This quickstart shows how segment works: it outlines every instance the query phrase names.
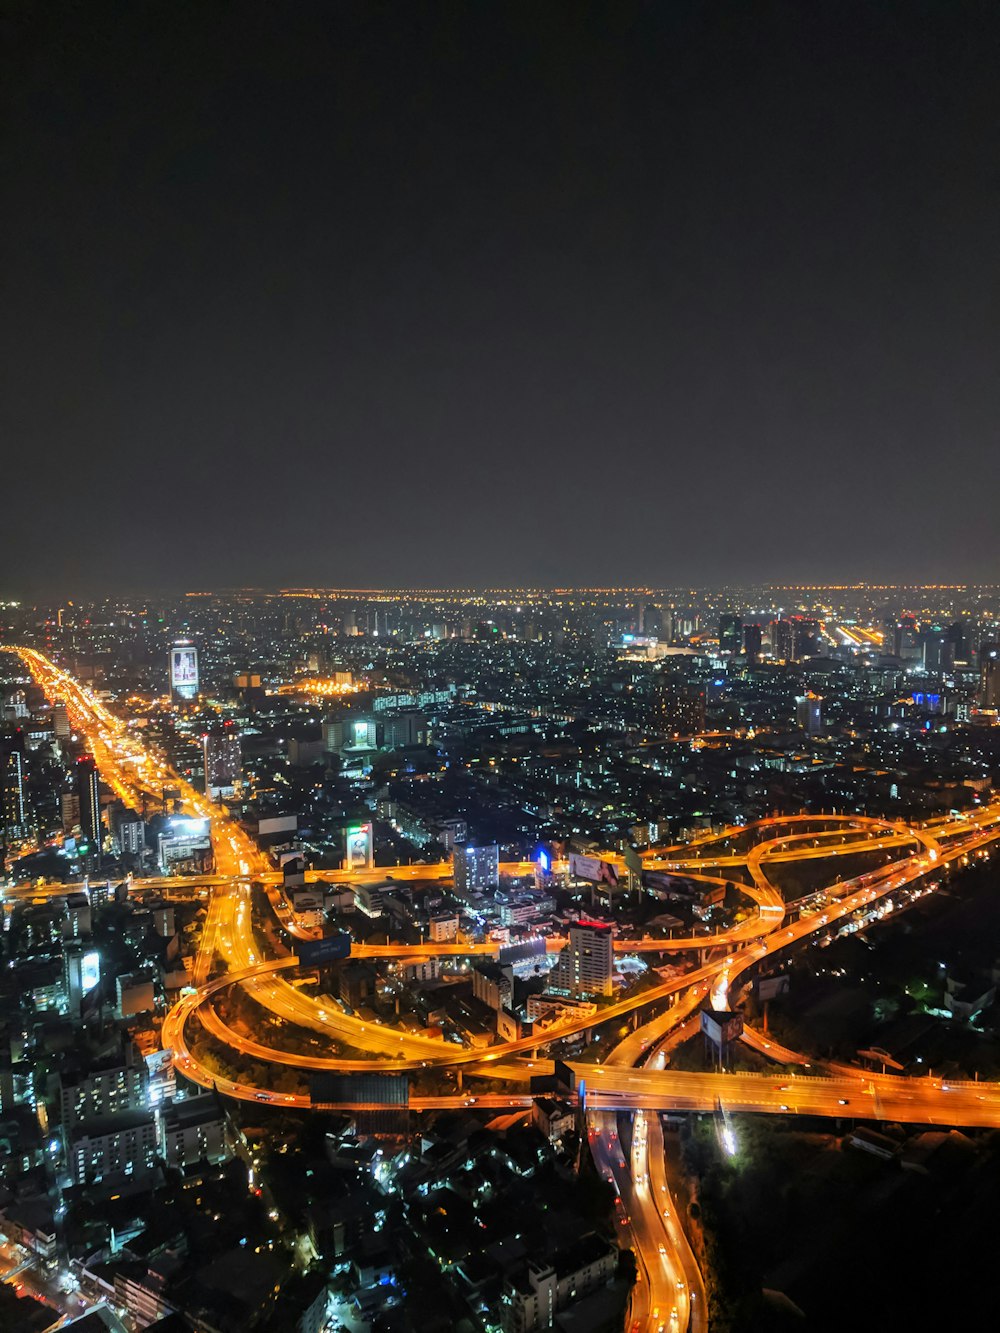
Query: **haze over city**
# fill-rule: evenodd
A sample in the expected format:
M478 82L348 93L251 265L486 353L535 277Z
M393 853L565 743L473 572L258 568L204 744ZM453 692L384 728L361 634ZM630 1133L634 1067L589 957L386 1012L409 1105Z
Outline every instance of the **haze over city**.
M11 5L6 14L2 137L5 216L2 419L7 487L39 497L10 509L2 591L59 595L238 586L710 586L729 581L982 581L994 577L997 381L995 149L997 8L981 4L545 5L322 5L305 0L287 7ZM99 524L99 540L78 541L80 523Z

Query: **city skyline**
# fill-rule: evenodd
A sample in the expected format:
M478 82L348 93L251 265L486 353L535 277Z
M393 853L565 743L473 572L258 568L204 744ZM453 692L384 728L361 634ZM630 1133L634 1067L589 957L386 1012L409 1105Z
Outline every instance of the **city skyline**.
M370 1333L445 1333L463 1317L482 1333L541 1333L596 1316L609 1333L779 1332L775 1289L806 1313L853 1311L858 1285L780 1275L789 1255L812 1252L808 1216L850 1218L840 1193L848 1183L896 1246L871 1278L869 1301L925 1308L917 1279L900 1280L916 1243L891 1200L946 1190L956 1242L942 1259L968 1310L976 1306L975 1182L993 1168L1000 1105L995 851L1000 844L1000 586L812 589L250 592L0 606L1 1018L14 1038L0 1062L0 1104L12 1149L1 1153L0 1300L23 1322L37 1303L70 1315L103 1302L136 1326L215 1327L334 1333L359 1310ZM760 1248L753 1256L733 1234L748 1191ZM858 1247L851 1227L822 1253L846 1264ZM789 1228L783 1189L791 1181L806 1214ZM415 1246L449 1260L412 1265ZM159 1240L180 1236L163 1263ZM267 1285L252 1280L267 1255Z
M808 1215L850 1217L838 1192L852 1180L895 1248L870 1278L866 1303L924 1309L919 1279L900 1277L917 1243L890 1201L942 1187L954 1219L975 1216L974 1182L993 1168L1000 1113L1000 1041L995 1027L996 849L1000 842L1000 588L830 589L783 607L760 588L663 597L647 590L529 595L246 594L0 607L0 806L6 988L0 1015L26 1035L0 1067L0 1106L19 1147L0 1161L12 1197L0 1219L0 1296L20 1318L38 1302L70 1315L103 1301L136 1324L198 1329L212 1305L281 1333L304 1312L328 1333L359 1307L373 1333L442 1333L461 1314L486 1333L541 1333L552 1321L596 1315L621 1333L781 1329L786 1298L812 1318L855 1309L859 1285L779 1276L790 1252L812 1252ZM750 1256L728 1230L757 1180L776 1201L791 1181L807 1209L801 1228L751 1195L761 1250ZM975 1309L980 1260L962 1225L941 1261L962 1293L948 1308ZM147 1251L164 1229L203 1242L165 1265ZM696 1188L713 1251L702 1255L685 1199ZM411 1267L412 1247L448 1243L452 1263ZM330 1236L317 1221L329 1207L360 1222ZM840 1250L827 1234L823 1255L848 1263L858 1243L848 1227ZM110 1225L121 1206L140 1233L118 1242ZM308 1239L314 1255L305 1279L290 1260ZM249 1278L269 1255L266 1290ZM438 1233L465 1206L469 1225ZM45 1058L56 1033L67 1051Z

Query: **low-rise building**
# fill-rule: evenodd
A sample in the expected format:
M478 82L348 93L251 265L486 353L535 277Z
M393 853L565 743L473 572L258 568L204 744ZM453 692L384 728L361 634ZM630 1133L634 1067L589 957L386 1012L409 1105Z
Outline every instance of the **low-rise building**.
M56 1240L56 1228L51 1205L43 1199L28 1199L24 1200L13 1200L0 1209L0 1218L5 1236L12 1242L22 1246L46 1262L54 1261L57 1257Z
M117 1266L114 1276L115 1303L130 1314L139 1328L144 1328L173 1313L173 1306L165 1299L164 1292L165 1282L163 1276L150 1269L147 1264L140 1261L126 1261Z
M490 962L480 962L472 969L473 991L474 996L493 1010L511 1007L513 992L513 968Z
M534 1100L532 1106L532 1121L540 1131L551 1142L556 1142L574 1129L576 1121L576 1110L570 1103L555 1098L539 1097Z
M170 1104L159 1115L159 1148L161 1157L168 1165L182 1167L205 1159L211 1162L219 1161L228 1156L229 1149L225 1116L214 1097L202 1096Z
M459 916L455 913L440 913L430 916L429 927L430 938L432 942L453 942L457 937L459 926Z
M501 1300L501 1326L505 1333L532 1333L552 1326L556 1313L607 1284L614 1275L618 1260L618 1249L594 1233L588 1233L573 1245L559 1251L547 1262L541 1259L527 1261L523 1267L507 1276Z
M355 1010L375 994L377 974L375 968L369 964L361 962L352 962L344 965L340 970L339 985L340 1001Z

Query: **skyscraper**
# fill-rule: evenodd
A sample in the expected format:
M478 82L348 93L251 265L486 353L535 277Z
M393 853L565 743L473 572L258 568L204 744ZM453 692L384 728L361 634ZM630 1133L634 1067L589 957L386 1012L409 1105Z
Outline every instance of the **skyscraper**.
M743 625L743 641L744 649L749 665L754 666L760 657L762 642L762 629L758 623Z
M455 844L453 859L453 882L456 895L463 898L470 894L479 894L499 886L499 856L497 844L476 847L465 844Z
M796 699L796 723L809 736L818 735L822 729L822 699L811 692Z
M648 604L643 607L640 615L639 632L642 636L659 638L663 631L663 618L659 607L654 604Z
M922 656L917 618L910 614L903 614L896 622L893 632L892 654L904 660L914 660Z
M795 660L817 655L820 650L820 632L818 622L814 619L798 616L792 620L792 655Z
M204 734L202 739L204 760L205 792L211 798L231 795L242 776L242 763L240 734L232 722L228 722Z
M8 847L18 842L24 834L26 825L26 809L25 805L23 739L22 732L18 729L0 739L0 847L5 855Z
M792 623L786 619L777 619L771 622L770 631L772 657L781 661L792 661L794 656L794 639Z
M76 792L79 802L79 819L82 839L88 844L88 870L99 866L102 835L98 772L93 756L86 754L78 758L76 766Z
M609 996L613 988L613 937L611 924L582 920L569 928L567 945L561 954L553 973L552 988L564 991L575 997L594 995Z
M1000 643L992 642L983 642L980 646L979 654L980 678L979 705L986 709L1000 709Z
M946 632L946 636L950 649L950 655L949 666L963 665L968 663L970 659L970 644L966 626L962 621L951 623Z
M705 692L700 687L685 684L666 674L661 674L655 680L653 690L653 725L656 730L670 736L692 736L705 729Z
M719 646L722 653L738 654L743 646L743 625L740 617L732 614L725 614L719 617Z
M953 661L951 644L947 636L947 630L939 625L927 625L922 628L919 638L920 642L922 667L925 673L934 674L949 669Z

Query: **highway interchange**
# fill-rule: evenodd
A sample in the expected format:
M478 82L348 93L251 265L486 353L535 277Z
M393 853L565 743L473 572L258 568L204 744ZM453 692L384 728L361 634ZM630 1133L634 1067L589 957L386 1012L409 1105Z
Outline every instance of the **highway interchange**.
M194 984L163 1020L162 1043L186 1078L239 1100L263 1100L300 1109L335 1109L298 1095L225 1079L200 1063L188 1042L187 1027L194 1014L213 1038L243 1056L308 1072L400 1072L437 1066L512 1080L512 1091L410 1096L413 1111L460 1105L507 1109L530 1105L527 1078L554 1069L539 1050L616 1017L635 1026L601 1063L572 1063L595 1163L616 1188L620 1227L636 1251L641 1277L633 1297L631 1329L701 1330L707 1317L704 1286L666 1180L660 1111L751 1112L894 1120L931 1125L1000 1126L1000 1085L876 1074L849 1065L825 1069L749 1030L743 1039L781 1063L775 1074L688 1073L664 1068L670 1046L694 1030L705 1000L726 1009L732 992L763 962L850 921L954 863L962 864L1000 838L1000 802L918 827L853 815L784 816L707 837L685 847L655 849L644 858L646 866L721 884L733 881L756 909L724 933L615 941L617 952L686 959L690 970L581 1016L570 1017L528 1037L478 1050L362 1020L328 997L307 995L286 977L300 966L296 957L269 957L253 929L252 882L261 883L291 934L303 934L281 899L270 863L239 825L145 748L133 730L45 656L27 648L17 650L50 700L63 699L75 727L87 737L103 780L130 806L168 786L177 789L186 812L211 821L216 873L196 881L211 893L194 968ZM877 851L891 858L885 866L828 886L823 910L793 920L767 868L777 862L830 860L832 872L841 856ZM282 1022L334 1039L358 1052L360 1058L289 1053L237 1033L226 1023L217 1005L236 984ZM489 943L353 946L351 956L400 960L496 953L498 945ZM450 865L325 873L331 881L447 877ZM619 1115L635 1111L628 1161L618 1140ZM67 885L23 885L7 894L67 893ZM529 863L504 866L506 873L530 873ZM178 885L155 878L132 887ZM788 1074L787 1065L812 1069Z

